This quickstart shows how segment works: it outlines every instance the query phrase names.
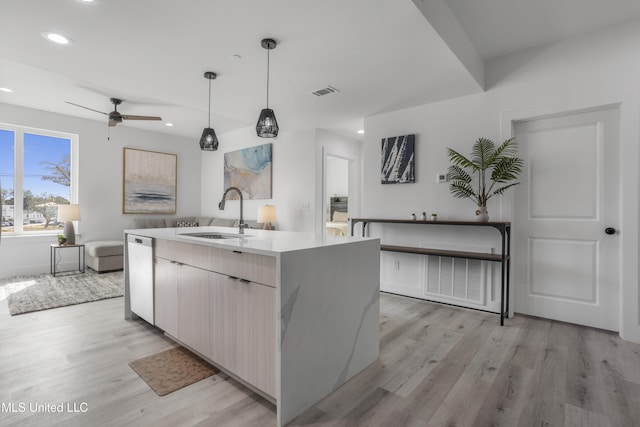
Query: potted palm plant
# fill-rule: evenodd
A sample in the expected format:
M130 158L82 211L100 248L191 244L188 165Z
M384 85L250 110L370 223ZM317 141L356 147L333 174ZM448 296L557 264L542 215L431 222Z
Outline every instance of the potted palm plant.
M523 160L517 157L517 145L514 137L505 141L497 148L492 140L485 138L479 138L473 145L470 158L466 157L453 149L447 148L448 157L453 164L448 168L448 176L450 183L449 190L455 198L469 198L477 205L476 216L478 221L488 221L487 202L490 198L496 195L502 195L507 189L519 184L516 180L521 172L523 165Z

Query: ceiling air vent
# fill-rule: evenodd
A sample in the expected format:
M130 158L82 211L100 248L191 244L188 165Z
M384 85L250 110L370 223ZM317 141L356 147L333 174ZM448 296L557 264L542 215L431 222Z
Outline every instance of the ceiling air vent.
M312 92L312 94L318 96L322 96L327 95L331 93L339 92L339 90L329 85L325 88Z

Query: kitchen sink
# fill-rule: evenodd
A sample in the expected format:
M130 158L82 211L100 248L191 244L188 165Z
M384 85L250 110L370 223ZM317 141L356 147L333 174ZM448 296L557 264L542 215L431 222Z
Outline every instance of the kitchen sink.
M209 239L227 239L240 238L251 237L243 234L233 234L219 233L203 232L198 233L185 233L180 235L186 236L202 238Z

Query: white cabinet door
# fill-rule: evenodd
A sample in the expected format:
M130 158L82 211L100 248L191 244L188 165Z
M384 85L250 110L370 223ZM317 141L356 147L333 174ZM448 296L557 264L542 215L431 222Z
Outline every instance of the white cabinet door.
M274 397L276 396L276 329L276 310L275 305L276 289L271 287L211 272L210 303L210 324L211 338L209 355L212 360L248 383Z
M233 372L236 370L236 348L235 341L237 334L235 286L236 280L221 274L210 272L210 328L211 338L209 355L211 359L221 366Z
M236 371L238 376L271 396L276 397L276 308L276 289L268 286L242 280L236 280L235 283L237 332L236 337Z
M208 355L210 338L209 335L210 329L209 324L209 286L210 271L180 264L179 267L178 290L178 339L198 352L204 355Z
M173 262L162 258L154 257L155 267L155 325L173 337L178 337L178 266Z

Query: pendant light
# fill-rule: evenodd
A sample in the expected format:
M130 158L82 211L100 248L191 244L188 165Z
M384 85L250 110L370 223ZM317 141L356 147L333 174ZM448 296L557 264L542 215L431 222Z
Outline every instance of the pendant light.
M217 75L213 72L208 71L204 73L204 77L209 80L209 123L208 127L204 129L200 141L200 146L201 150L206 151L217 151L219 143L217 137L213 128L211 128L211 80L216 79Z
M267 50L267 103L266 108L262 109L256 126L257 137L270 138L277 137L279 129L274 111L268 107L269 97L269 51L276 48L276 40L266 38L261 41L261 46Z

